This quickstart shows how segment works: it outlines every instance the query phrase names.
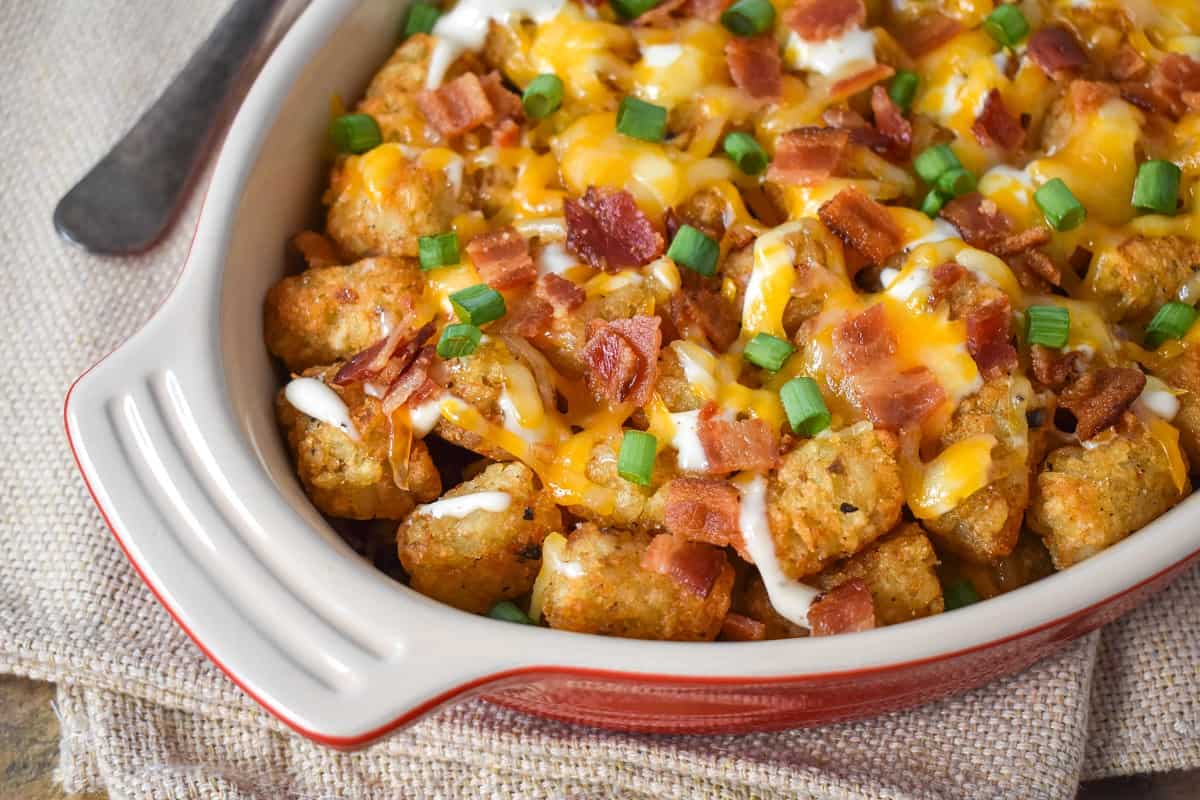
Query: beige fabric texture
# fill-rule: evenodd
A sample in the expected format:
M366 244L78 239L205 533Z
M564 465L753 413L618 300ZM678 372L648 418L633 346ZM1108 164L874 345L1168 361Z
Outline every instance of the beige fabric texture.
M6 3L0 6L0 65L7 80L0 134L5 159L0 164L0 320L8 359L0 416L0 670L58 682L63 732L61 779L68 791L108 789L119 798L671 797L972 798L1007 797L1070 798L1080 778L1200 766L1200 571L1193 570L1143 608L1019 675L921 709L857 723L761 735L702 737L625 736L547 722L473 702L450 709L357 754L329 752L285 730L238 691L173 624L127 564L88 497L66 446L61 423L61 400L72 379L144 322L170 286L186 252L199 204L195 198L168 239L144 258L96 259L59 243L49 223L53 204L158 93L227 6L229 0L74 0L69 3Z

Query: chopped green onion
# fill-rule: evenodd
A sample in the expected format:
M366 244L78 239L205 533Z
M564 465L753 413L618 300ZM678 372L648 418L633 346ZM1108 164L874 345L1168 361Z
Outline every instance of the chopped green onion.
M983 28L993 39L1003 46L1012 48L1029 33L1030 29L1029 23L1020 8L1015 4L1003 4L996 7L983 22Z
M720 21L725 27L736 35L745 37L757 35L766 32L775 22L775 10L770 0L738 0L720 15Z
M943 593L945 610L950 611L979 602L981 598L970 580L964 578L946 587Z
M618 458L618 475L626 480L644 486L650 484L657 448L657 440L653 435L637 430L625 430Z
M659 0L610 0L610 5L618 15L624 19L629 20L633 19L648 11L658 5Z
M477 284L449 295L450 302L460 321L479 326L503 317L506 312L506 305L503 296L496 290L485 284Z
M460 263L459 243L457 233L451 231L429 236L423 236L418 238L419 262L422 270L427 271Z
M349 114L337 117L332 123L330 129L330 138L335 148L339 153L360 154L370 150L382 143L382 136L378 123L368 114Z
M563 98L564 88L562 80L554 74L545 73L537 76L528 84L522 96L522 103L527 116L533 119L541 119L552 113L560 107Z
M931 218L936 218L941 209L950 198L936 189L931 189L924 198L920 207L921 212Z
M617 117L616 128L618 132L630 137L651 142L661 142L665 137L667 122L667 109L627 95L621 101Z
M1132 201L1133 206L1140 211L1155 212L1168 215L1174 215L1177 209L1177 201L1181 171L1174 163L1162 160L1151 160L1140 165L1134 186Z
M917 173L926 183L933 184L947 171L962 167L961 163L947 144L938 144L927 149L914 158L914 168Z
M1083 223L1087 216L1086 208L1081 204L1061 178L1054 178L1037 189L1034 195L1035 201L1043 213L1047 223L1057 231L1069 231Z
M1026 340L1030 345L1037 344L1056 349L1060 349L1067 344L1070 328L1070 316L1067 308L1053 305L1034 305L1026 309Z
M779 394L793 432L803 435L812 436L829 427L831 420L831 416L824 402L816 381L809 377L798 377L790 380L781 387Z
M438 356L444 359L456 358L468 356L475 352L481 342L482 332L478 327L470 324L452 324L443 329L436 348Z
M751 134L743 132L732 132L725 137L723 144L724 151L735 163L742 172L748 175L758 175L766 169L769 159L767 153Z
M888 93L893 102L903 111L908 111L915 97L919 84L919 76L914 72L906 70L900 70L893 78L889 86Z
M403 37L407 38L418 33L430 34L441 13L439 8L428 3L418 0L410 5L403 30Z
M953 198L972 192L976 187L976 181L975 176L964 168L959 167L947 170L936 180L935 185L940 192Z
M692 226L684 224L678 230L666 254L671 260L707 277L715 276L719 252L719 247L716 241Z
M743 352L744 358L750 363L776 373L784 364L794 351L794 347L787 341L766 333L757 333L747 344Z
M1146 329L1146 344L1152 348L1156 348L1167 339L1180 339L1189 331L1198 316L1197 312L1192 306L1176 301L1171 301L1162 306L1156 313Z
M511 601L506 600L497 603L492 607L488 613L489 617L503 621L521 624L530 625L534 624L532 620L517 606Z

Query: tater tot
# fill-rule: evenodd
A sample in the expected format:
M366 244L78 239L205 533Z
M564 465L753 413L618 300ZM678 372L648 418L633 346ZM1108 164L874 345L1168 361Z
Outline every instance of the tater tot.
M1194 274L1200 261L1200 242L1180 236L1147 237L1138 235L1129 238L1113 249L1100 251L1096 256L1089 279L1095 295L1111 320L1144 320L1154 313L1161 305L1174 298L1181 284Z
M908 522L850 559L824 571L816 576L815 583L819 588L828 591L855 577L864 579L872 594L878 625L889 625L942 612L945 607L936 569L938 559L931 543L919 526Z

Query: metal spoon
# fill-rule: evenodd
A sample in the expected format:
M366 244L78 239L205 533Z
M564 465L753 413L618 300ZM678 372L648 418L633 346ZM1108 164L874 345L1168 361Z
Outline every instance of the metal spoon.
M116 145L57 205L53 217L55 228L64 239L94 253L114 255L141 252L152 246L164 233L181 206L192 178L196 175L227 117L221 110L233 91L240 71L262 39L276 11L278 1L240 0L220 19L216 27L160 97Z

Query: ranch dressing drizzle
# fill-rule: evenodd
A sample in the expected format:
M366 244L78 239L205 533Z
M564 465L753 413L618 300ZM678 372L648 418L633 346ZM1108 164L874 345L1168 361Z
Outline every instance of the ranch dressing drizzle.
M548 21L558 13L563 4L563 0L461 0L450 12L439 18L432 31L436 41L430 60L425 85L426 89L435 89L441 84L449 67L459 55L466 51L479 49L485 42L490 20L504 21L515 15L527 15L539 24Z
M360 436L351 419L346 404L333 390L320 380L309 377L301 377L291 381L285 388L285 397L290 404L299 411L322 422L335 426L355 442L360 441Z
M814 599L820 594L819 590L793 580L783 573L778 561L766 511L766 482L763 477L742 475L734 481L741 495L739 525L746 547L763 580L771 604L778 613L794 623L809 628L808 611Z
M438 519L449 517L456 519L462 519L477 511L483 511L497 513L505 511L510 507L512 499L508 493L497 491L484 491L442 499L428 504L418 505L413 513L428 515Z

